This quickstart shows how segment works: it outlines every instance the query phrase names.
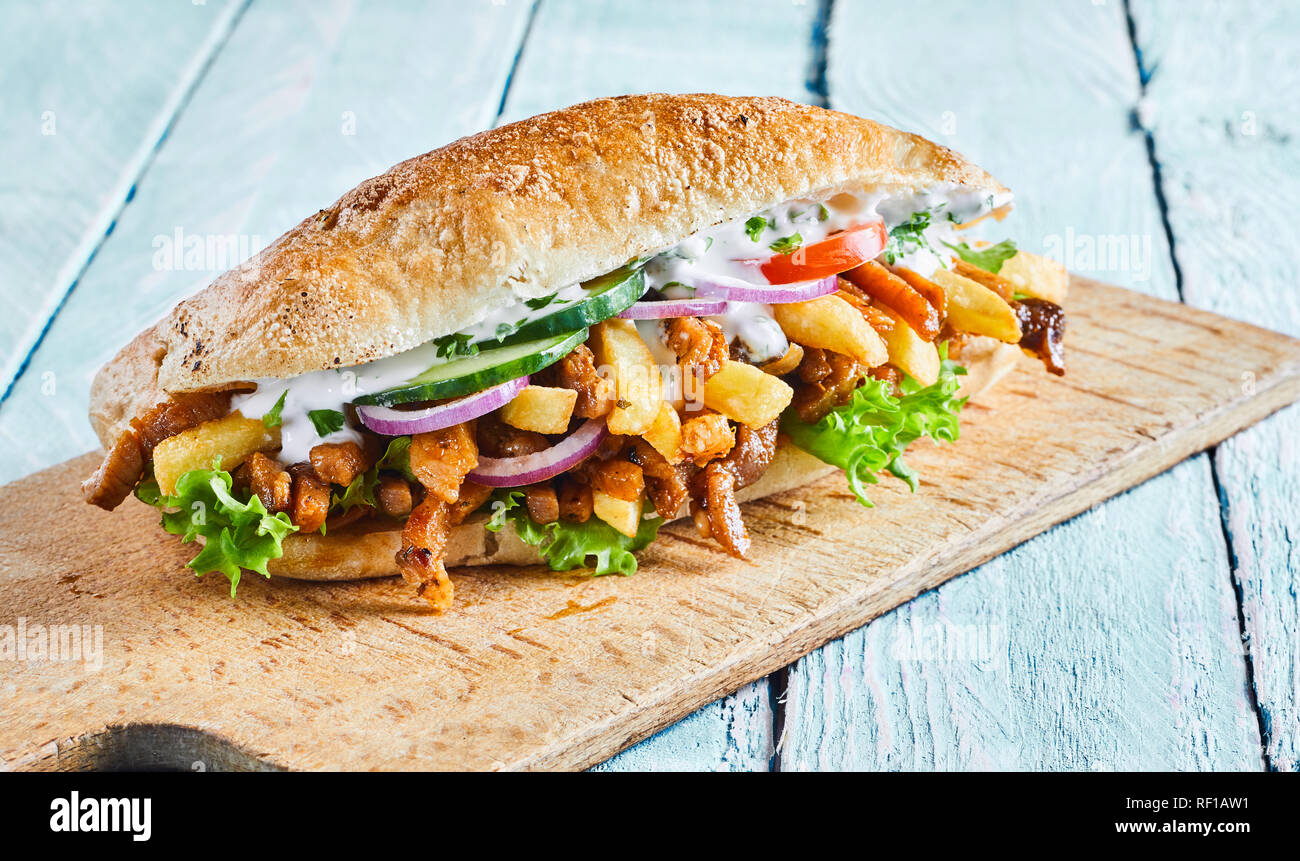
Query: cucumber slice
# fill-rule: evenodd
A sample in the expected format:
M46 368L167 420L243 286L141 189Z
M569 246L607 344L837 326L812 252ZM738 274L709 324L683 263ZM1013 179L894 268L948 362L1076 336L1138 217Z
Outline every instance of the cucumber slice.
M541 338L482 350L474 355L443 360L400 386L354 398L354 404L386 406L464 396L543 369L566 355L588 338L586 328Z
M645 292L645 279L642 269L626 266L582 284L587 296L571 304L559 306L553 312L522 322L519 328L500 339L501 344L509 344L534 340L591 326L620 313L636 302ZM490 339L484 343L492 343L497 339Z

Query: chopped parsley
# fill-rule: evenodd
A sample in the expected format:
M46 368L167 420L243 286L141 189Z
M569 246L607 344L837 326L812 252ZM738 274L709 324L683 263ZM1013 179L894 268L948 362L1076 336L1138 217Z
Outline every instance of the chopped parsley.
M450 359L460 357L475 356L479 351L478 346L473 343L473 336L465 333L455 333L434 339L435 353L438 357Z
M345 416L341 411L326 409L308 411L308 417L314 427L318 436L325 437L341 429L345 423Z
M753 216L746 221L744 231L754 243L759 241L763 233L769 226L773 226L768 219L761 216Z
M279 427L282 423L282 419L281 414L286 401L288 389L285 389L279 397L274 406L261 418L265 428Z
M908 221L901 223L890 230L884 253L887 263L892 265L905 255L921 249L934 252L923 232L931 226L932 213L928 209L913 213Z
M803 239L799 233L795 233L789 236L780 238L770 244L769 248L773 251L784 255L788 255L792 253L802 245Z

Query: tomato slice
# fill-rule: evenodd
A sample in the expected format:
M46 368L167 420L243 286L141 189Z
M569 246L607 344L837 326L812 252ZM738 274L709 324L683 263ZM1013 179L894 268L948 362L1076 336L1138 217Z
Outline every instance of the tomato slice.
M850 270L878 256L885 247L886 235L883 222L877 221L852 227L831 235L819 242L799 248L789 254L777 254L765 260L746 260L741 262L756 265L770 284L786 284L820 279Z

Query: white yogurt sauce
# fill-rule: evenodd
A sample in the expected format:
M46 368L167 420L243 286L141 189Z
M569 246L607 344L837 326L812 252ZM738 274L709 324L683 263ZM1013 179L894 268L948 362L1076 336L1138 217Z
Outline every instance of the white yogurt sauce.
M771 256L770 245L778 239L798 234L801 246L808 246L827 238L831 233L882 219L887 231L910 220L916 212L930 211L930 224L922 233L926 242L909 246L896 262L927 277L946 263L937 255L948 250L943 243L958 244L955 224L969 221L1010 201L1009 195L1000 198L947 185L917 193L890 194L885 192L836 194L825 200L794 200L754 215L768 222L755 239L746 229L749 217L725 223L691 237L648 261L646 266L647 284L670 298L688 298L694 294L693 286L701 277L718 280L737 279L760 284L767 283L757 266L737 261L761 261ZM766 304L730 301L726 314L710 317L722 327L729 343L738 338L753 362L763 362L783 355L789 345Z
M281 394L288 390L282 412L280 461L289 464L307 460L312 447L323 442L361 441L361 434L347 426L325 437L319 435L308 414L312 410L338 410L358 396L394 387L448 359L438 357L436 343L429 342L411 350L363 365L312 372L288 380L272 379L257 380L257 391L233 398L232 408L251 418L261 417L272 409ZM475 341L486 341L513 331L525 322L545 316L585 296L581 283L558 290L555 299L540 308L530 308L524 300L494 309L485 319L463 331Z
M822 200L797 200L699 232L651 258L645 265L647 286L672 299L693 296L693 285L699 277L734 278L760 284L767 282L756 265L742 261L761 261L771 256L770 243L798 232L803 247L816 243L834 232L882 218L887 231L910 220L915 212L930 211L931 217L923 245L910 249L896 262L927 277L946 263L933 252L945 253L945 242L958 244L955 223L968 222L1011 201L1010 197L943 186L916 193L839 193ZM307 415L310 410L338 410L357 396L397 386L442 361L433 342L393 356L353 367L313 372L289 379L260 379L255 393L234 397L231 407L254 419L270 411L282 393L289 390L281 413L282 463L306 461L312 447L322 442L360 441L360 434L349 426L321 438ZM720 324L730 343L738 338L754 363L781 356L789 346L767 304L731 301L727 313L710 318ZM489 340L516 329L525 322L548 315L585 295L580 283L559 289L555 300L540 308L531 308L522 300L492 310L482 321L462 331L476 341ZM661 341L658 321L637 321L638 330L658 362L671 368L676 358ZM768 221L757 242L746 233L746 222L756 216Z

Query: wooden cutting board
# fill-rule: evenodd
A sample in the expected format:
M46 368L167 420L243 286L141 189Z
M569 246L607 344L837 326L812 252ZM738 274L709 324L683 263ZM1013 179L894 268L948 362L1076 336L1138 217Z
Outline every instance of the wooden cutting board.
M157 529L155 512L131 501L112 515L83 504L77 486L97 460L90 454L0 488L0 642L22 629L28 645L48 639L49 626L87 626L103 635L98 660L0 660L0 689L8 706L0 730L0 765L20 770L113 767L352 769L549 769L586 767L987 559L1206 448L1300 397L1300 341L1194 309L1075 277L1069 305L1068 377L1052 378L1030 359L964 414L962 440L955 446L920 445L908 455L923 477L916 495L892 479L874 490L875 510L858 506L839 475L744 507L754 546L752 561L736 561L697 536L689 522L665 528L633 578L560 575L542 568L456 571L458 605L446 616L430 613L397 578L346 584L311 584L247 576L233 601L223 576L194 577L182 567L193 550Z

